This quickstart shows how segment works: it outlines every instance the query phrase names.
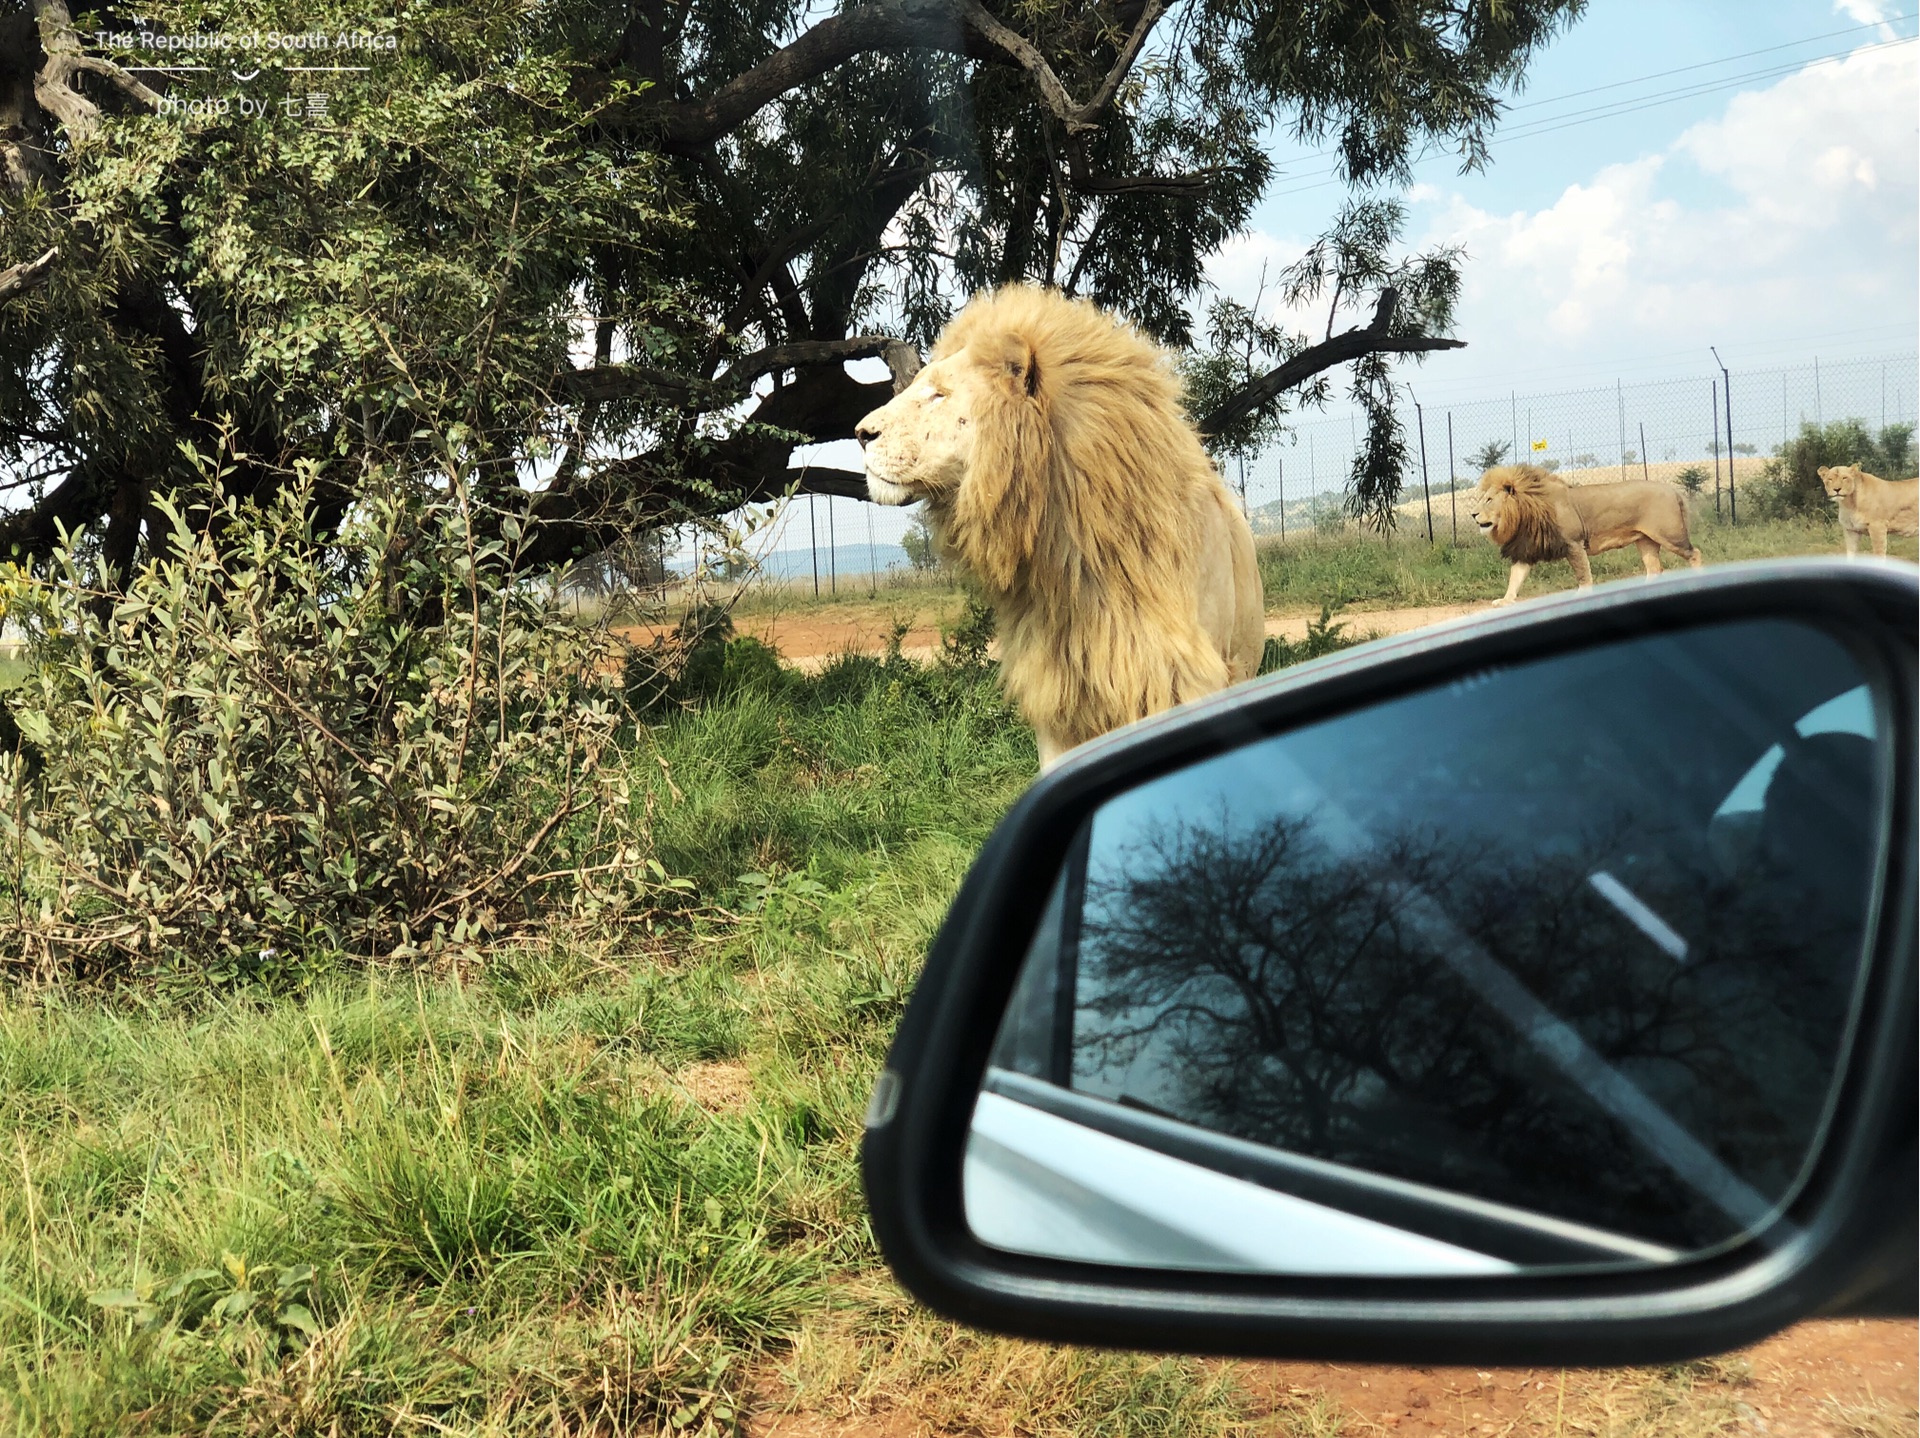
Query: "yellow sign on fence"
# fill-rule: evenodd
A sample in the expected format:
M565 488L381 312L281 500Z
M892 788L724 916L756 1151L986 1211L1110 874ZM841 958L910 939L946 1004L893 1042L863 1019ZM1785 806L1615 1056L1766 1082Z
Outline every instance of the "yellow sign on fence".
M1534 452L1545 452L1549 447L1549 442L1545 439L1532 440L1531 447Z

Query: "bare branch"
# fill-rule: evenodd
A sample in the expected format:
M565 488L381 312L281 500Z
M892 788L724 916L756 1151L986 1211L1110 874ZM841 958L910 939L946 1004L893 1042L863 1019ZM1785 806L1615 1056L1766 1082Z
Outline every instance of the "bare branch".
M64 127L71 142L78 144L97 131L101 111L98 107L73 85L81 73L102 74L133 99L156 109L162 97L112 62L85 54L64 0L32 0L45 62L33 81L37 104Z
M1388 333L1399 296L1391 287L1381 293L1372 324L1356 327L1304 350L1226 399L1200 421L1198 427L1204 434L1216 434L1313 376L1336 365L1376 353L1422 353L1466 347L1464 341L1416 335L1393 335Z
M655 123L669 149L697 150L735 129L773 99L824 74L860 53L922 50L941 51L977 58L1002 58L997 47L984 42L961 18L961 0L879 0L875 3L855 5L812 26L792 42L702 99L663 105L638 102L632 118Z
M15 296L38 287L46 282L53 262L60 253L55 246L35 260L20 263L0 271L0 303L4 303Z
M1069 132L1097 128L1095 122L1113 101L1123 79L1134 63L1148 35L1169 7L1165 0L1148 0L1128 39L1102 83L1085 105L1079 107L1066 121Z
M799 493L843 497L865 500L870 498L865 474L831 467L808 466L798 469L788 469L786 477L788 483Z
M840 340L805 340L769 347L743 356L713 382L721 389L743 389L754 379L767 373L795 368L804 365L871 357L885 357L898 387L899 366L906 358L897 354L903 349L910 354L917 373L918 353L904 341L886 335L860 335Z
M590 401L663 395L681 402L704 397L715 408L731 403L744 395L755 378L777 371L875 356L885 358L897 392L918 372L921 362L917 349L906 341L886 335L861 335L839 340L800 340L748 353L712 380L694 380L682 374L643 364L605 365L567 372L559 378L559 388L570 397Z
M874 0L831 15L770 56L702 99L675 103L639 102L631 112L635 120L653 122L670 149L696 150L732 131L765 105L863 52L934 51L1018 66L1032 79L1043 105L1073 136L1097 129L1155 24L1165 15L1169 0L1148 0L1106 76L1086 104L1076 103L1052 65L1035 45L989 12L978 0Z
M1165 176L1146 174L1116 176L1076 173L1072 179L1073 187L1082 194L1095 195L1139 194L1196 195L1204 191L1220 177L1237 173L1237 166L1217 166L1182 174Z
M1076 126L1073 117L1079 111L1055 71L1036 47L994 17L976 0L959 0L959 10L972 31L987 40L1026 71L1035 84L1046 107L1072 131L1090 126Z

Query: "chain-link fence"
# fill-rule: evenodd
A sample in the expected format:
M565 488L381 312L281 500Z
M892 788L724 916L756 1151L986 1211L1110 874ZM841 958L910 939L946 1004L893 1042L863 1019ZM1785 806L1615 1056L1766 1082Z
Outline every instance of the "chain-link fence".
M1409 460L1399 508L1399 529L1427 529L1429 502L1435 539L1452 538L1463 520L1458 490L1471 488L1489 462L1539 462L1575 483L1644 478L1676 481L1692 466L1704 470L1703 490L1731 509L1730 479L1744 486L1801 426L1854 418L1873 431L1915 423L1920 383L1915 353L1908 353L1772 370L1750 370L1547 394L1518 393L1464 402L1405 406ZM1342 525L1346 481L1363 435L1359 418L1303 419L1281 443L1246 461L1228 460L1225 477L1241 494L1258 535L1277 535Z
M1542 463L1576 483L1638 478L1678 481L1690 466L1704 470L1702 492L1730 507L1729 480L1747 484L1802 425L1854 418L1873 430L1915 422L1920 400L1920 369L1912 352L1770 370L1747 370L1544 394L1512 393L1463 402L1403 404L1409 456L1398 513L1399 533L1426 532L1430 510L1434 538L1473 537L1461 492L1475 485L1493 446L1501 458ZM789 503L774 535L751 546L760 557L759 580L844 596L868 593L910 563L903 544L917 511L877 506L859 500L814 496ZM1281 442L1256 457L1224 462L1225 478L1242 498L1257 535L1279 537L1345 526L1344 489L1364 432L1361 418L1304 416Z

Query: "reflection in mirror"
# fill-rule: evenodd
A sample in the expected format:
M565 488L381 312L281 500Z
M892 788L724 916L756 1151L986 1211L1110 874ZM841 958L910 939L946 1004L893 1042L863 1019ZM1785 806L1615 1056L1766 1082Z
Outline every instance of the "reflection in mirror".
M1117 796L1094 813L1062 871L1005 1016L975 1115L965 1170L966 1217L981 1242L1009 1251L1158 1268L1362 1275L1468 1274L1663 1263L1787 1229L1781 1216L1817 1151L1859 987L1886 806L1875 689L1848 650L1813 626L1756 620L1638 639L1493 671L1218 754Z

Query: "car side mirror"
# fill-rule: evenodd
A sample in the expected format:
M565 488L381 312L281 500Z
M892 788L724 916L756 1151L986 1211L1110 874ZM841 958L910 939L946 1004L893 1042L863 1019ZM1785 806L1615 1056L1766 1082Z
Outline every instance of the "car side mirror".
M1912 566L1780 560L1565 596L1334 656L1148 721L1086 747L1023 796L983 849L934 944L872 1099L862 1160L875 1233L899 1280L936 1311L984 1327L1046 1339L1176 1351L1409 1362L1602 1364L1663 1361L1736 1347L1814 1313L1914 1312L1916 1295L1915 656L1919 589Z

